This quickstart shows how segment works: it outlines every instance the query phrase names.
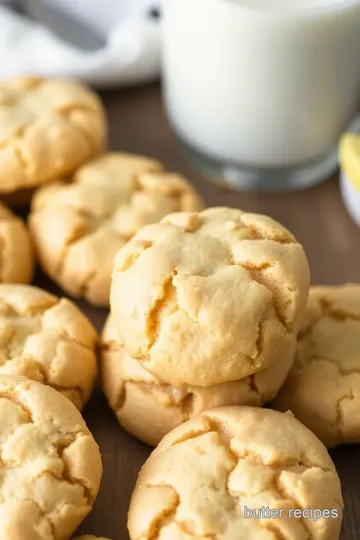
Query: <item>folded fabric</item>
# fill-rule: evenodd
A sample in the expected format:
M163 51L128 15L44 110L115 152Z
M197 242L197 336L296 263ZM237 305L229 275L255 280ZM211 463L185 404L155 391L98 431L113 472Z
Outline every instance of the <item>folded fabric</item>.
M158 16L159 0L79 0L75 2L68 0L28 0L21 5L23 16L4 4L0 4L0 79L27 74L35 74L46 76L74 77L98 87L117 86L142 83L157 78L160 70L160 20Z

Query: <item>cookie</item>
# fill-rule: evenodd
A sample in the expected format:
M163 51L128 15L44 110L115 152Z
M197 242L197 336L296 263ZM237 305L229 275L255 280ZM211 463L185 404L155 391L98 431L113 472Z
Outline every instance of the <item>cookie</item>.
M97 371L97 365L95 352L96 332L92 325L75 304L64 298L59 298L43 290L28 285L10 285L0 284L0 374L21 375L51 386L65 395L80 409L90 397Z
M103 107L98 97L88 88L74 81L55 79L46 79L38 77L22 77L0 83L0 194L10 194L18 190L29 189L47 182L72 171L77 167L102 150L106 137L106 122Z
M360 443L360 284L347 284L342 286L326 287L313 287L310 292L307 308L299 335L295 364L286 382L274 403L274 407L283 410L291 410L297 418L309 428L329 447L345 443Z
M146 369L163 381L176 386L188 384L195 386L207 386L240 379L270 366L292 350L307 298L309 285L309 269L303 248L287 230L268 217L228 208L212 208L199 213L186 212L169 215L158 224L145 227L116 255L111 292L111 307L117 329L127 351L135 358L141 361Z
M47 274L72 296L83 297L91 303L101 306L108 306L111 275L115 254L142 226L158 221L168 213L180 210L199 210L202 206L202 202L194 189L180 175L165 172L161 163L147 157L118 153L109 153L86 165L77 171L70 185L63 181L41 188L33 199L32 210L29 222L41 264Z
M67 540L91 509L98 492L102 473L101 459L98 447L79 412L69 400L52 388L25 378L0 375L0 444L1 464L0 487L0 540Z
M23 221L12 213L5 205L0 202L0 282L11 283L28 283L32 281L34 270L34 258L31 240L29 233Z
M140 363L126 352L118 336L110 315L104 329L101 342L101 362L102 386L105 394L121 425L131 433L151 446L156 446L164 435L182 423L206 410L227 405L246 405L261 406L274 397L286 378L293 361L293 351L268 368L241 380L207 387L195 387L184 385L177 387L164 383L143 368Z
M249 407L228 407L207 412L178 427L165 437L141 470L131 501L128 519L128 527L131 540L165 540L205 538L215 538L219 540L249 539L264 540L286 539L299 540L335 540L339 538L343 507L340 481L332 461L325 448L315 435L290 415L271 410ZM334 518L300 519L292 515L295 509L301 512L310 508L319 510L332 509ZM248 512L261 511L262 506L278 512L277 518L268 518L262 515L257 520Z

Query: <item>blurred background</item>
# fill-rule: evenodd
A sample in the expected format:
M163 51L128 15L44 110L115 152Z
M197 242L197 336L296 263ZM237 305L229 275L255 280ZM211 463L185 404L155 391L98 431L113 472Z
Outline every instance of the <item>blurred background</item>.
M23 73L33 73L49 76L59 75L75 77L101 88L143 82L158 77L160 67L160 39L159 20L160 4L159 0L0 0L0 52L1 56L0 77L8 77Z

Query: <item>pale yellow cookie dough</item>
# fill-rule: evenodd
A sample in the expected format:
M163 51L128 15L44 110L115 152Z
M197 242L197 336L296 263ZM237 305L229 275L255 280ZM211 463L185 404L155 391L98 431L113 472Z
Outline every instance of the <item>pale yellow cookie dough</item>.
M111 276L115 254L143 225L156 222L171 212L182 210L200 210L203 205L197 193L184 178L177 174L165 172L161 164L155 160L141 156L119 153L109 153L80 168L76 173L71 184L60 182L45 187L38 191L33 200L32 211L29 222L39 258L44 269L62 288L75 297L85 297L90 303L108 307Z
M27 189L40 185L70 172L87 160L101 151L104 145L106 136L106 122L103 107L98 97L88 88L74 81L57 79L45 79L38 77L22 77L0 83L0 194L8 194L18 190Z
M0 375L0 540L68 540L75 530L91 509L99 489L102 472L101 458L98 447L80 414L71 402L58 392L48 386L23 378Z
M109 403L123 427L137 437L152 446L156 446L167 433L190 418L206 410L227 405L246 405L261 406L273 398L283 383L293 362L294 350L268 368L238 381L224 383L205 388L186 385L178 387L164 383L143 368L140 363L125 352L110 315L103 331L101 343L101 364L102 386Z
M194 539L243 540L338 540L340 531L343 506L340 481L332 461L325 448L315 435L290 415L271 410L248 407L228 407L207 412L178 427L165 437L141 470L131 501L128 519L128 527L131 540L189 540ZM338 519L321 517L317 520L304 517L297 518L292 515L295 509L301 512L309 508L333 510ZM273 519L264 516L259 519L245 517L245 506L250 510L258 510L264 507L274 510L283 510L283 515Z
M275 408L282 410L291 410L299 420L307 426L329 447L345 443L360 443L360 284L348 284L343 286L325 287L315 287L311 289L306 312L298 338L298 344L295 364L285 384L274 403Z
M31 282L34 272L34 256L30 236L23 220L13 214L4 204L0 202L0 282L5 283L27 283Z
M90 397L97 372L95 349L97 337L95 330L90 322L75 304L64 298L59 298L43 290L28 285L10 285L0 284L0 374L19 375L50 385L68 397L80 410Z
M186 212L169 215L158 224L145 227L117 254L114 265L111 295L111 307L117 329L127 351L142 362L145 368L163 381L174 385L189 384L196 386L207 386L240 379L272 365L293 348L308 294L310 270L302 247L286 229L268 217L227 208L212 208L199 213Z

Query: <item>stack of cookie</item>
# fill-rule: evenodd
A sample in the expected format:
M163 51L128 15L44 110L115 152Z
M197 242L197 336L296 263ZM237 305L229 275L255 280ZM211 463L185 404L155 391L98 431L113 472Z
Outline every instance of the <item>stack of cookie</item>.
M168 215L159 223L142 228L118 253L115 260L111 290L111 314L104 331L102 342L102 372L104 389L110 403L124 427L141 439L155 446L169 430L203 411L217 406L248 404L260 406L274 397L285 380L293 361L297 336L306 303L309 286L309 267L302 247L286 229L268 217L228 208L214 208L199 212L181 212Z
M0 540L68 540L92 507L100 486L102 467L99 450L80 413L92 392L97 374L97 331L74 303L29 285L34 275L34 250L43 269L67 294L101 307L112 307L101 339L101 364L103 389L122 426L140 439L155 447L170 430L143 470L133 497L129 518L130 538L239 538L313 538L324 540L337 538L341 520L342 504L339 480L331 460L317 438L290 415L259 408L272 399L281 412L290 409L328 446L360 440L360 424L357 413L360 379L358 363L360 304L360 287L313 288L306 308L309 286L309 267L302 247L286 229L268 217L228 208L205 209L198 193L182 176L166 171L162 163L150 158L122 153L101 154L106 148L107 121L101 101L93 92L76 82L30 78L15 79L0 85L0 199L13 205L32 200L28 232L25 223L0 202ZM267 505L296 508L299 504L338 510L338 519L332 522L319 520L308 528L293 520L255 522L244 520L238 501L240 495L256 507ZM88 535L77 540L97 539Z

